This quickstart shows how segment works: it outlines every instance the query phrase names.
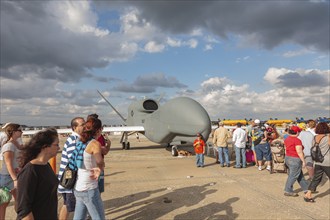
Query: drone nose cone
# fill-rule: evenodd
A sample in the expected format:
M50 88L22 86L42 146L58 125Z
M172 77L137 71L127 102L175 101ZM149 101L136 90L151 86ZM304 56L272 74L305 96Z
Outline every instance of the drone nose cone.
M171 126L171 131L178 133L188 134L195 137L197 133L201 133L205 139L208 137L211 131L211 124L209 116L205 109L196 101L190 98L186 97L181 97L173 99L164 105L164 111L172 112L170 116L166 118Z

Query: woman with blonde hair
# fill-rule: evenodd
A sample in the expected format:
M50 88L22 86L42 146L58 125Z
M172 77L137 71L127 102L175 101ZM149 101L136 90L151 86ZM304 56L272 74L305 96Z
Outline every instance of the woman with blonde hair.
M19 171L18 161L17 161L20 145L18 141L22 134L22 127L18 124L11 123L6 127L5 131L7 135L7 140L1 148L1 154L3 157L2 163L2 167L0 173L0 185L1 187L5 186L10 189L15 201L15 208L16 206L16 197L17 179L17 175ZM8 206L9 202L8 203L4 203L0 205L0 219L5 219L5 215L7 206Z

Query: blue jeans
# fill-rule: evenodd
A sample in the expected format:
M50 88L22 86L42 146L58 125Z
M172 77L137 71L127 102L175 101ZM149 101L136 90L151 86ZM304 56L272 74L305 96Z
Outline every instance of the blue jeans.
M204 166L204 154L196 154L196 165L199 166Z
M241 156L242 158L242 167L246 167L246 149L244 148L240 148L236 146L235 147L236 164L236 167L241 167Z
M230 164L229 157L229 151L227 145L226 147L222 147L220 146L219 145L218 150L219 161L221 165L224 165L223 155L223 153L225 158L225 162L228 166Z
M288 178L285 185L285 192L291 193L295 192L293 190L293 186L296 181L298 181L299 184L304 192L306 192L308 189L309 184L307 180L304 177L302 170L302 162L299 158L287 156L285 158L285 162L289 169Z
M96 188L95 189L84 191L78 191L74 190L74 194L76 197L76 205L73 219L76 220L86 220L87 210L92 219L105 220L105 216L103 204L100 194L99 190L100 189Z
M12 190L14 188L14 184L12 179L10 175L4 175L0 174L0 187L6 186L8 189Z

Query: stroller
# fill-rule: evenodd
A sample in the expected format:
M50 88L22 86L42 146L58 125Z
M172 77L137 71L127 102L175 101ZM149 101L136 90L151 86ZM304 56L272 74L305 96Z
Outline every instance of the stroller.
M284 143L283 139L276 139L272 141L270 145L271 146L272 160L272 173L275 172L285 173L287 172L287 168L285 162L285 150Z

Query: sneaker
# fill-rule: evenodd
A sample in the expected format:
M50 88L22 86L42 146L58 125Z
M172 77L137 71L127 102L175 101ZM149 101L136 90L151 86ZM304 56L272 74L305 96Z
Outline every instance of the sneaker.
M260 166L258 166L258 170L261 171L262 171L262 167Z
M268 165L266 169L269 171L271 171L271 167L269 166Z
M224 167L224 164L219 165L222 167Z
M299 195L296 193L292 192L288 193L290 192L285 192L284 195L287 196L293 197L297 197Z
M228 167L230 167L230 164L225 165Z

